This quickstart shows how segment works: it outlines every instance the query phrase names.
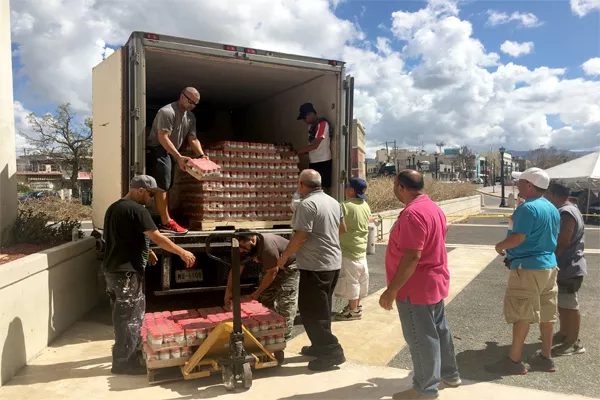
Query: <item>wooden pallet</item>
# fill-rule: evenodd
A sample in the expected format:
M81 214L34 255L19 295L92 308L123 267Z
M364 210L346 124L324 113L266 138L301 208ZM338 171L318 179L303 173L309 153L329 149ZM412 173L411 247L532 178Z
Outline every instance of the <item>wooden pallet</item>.
M190 220L190 229L193 230L209 231L220 230L252 229L272 229L279 226L283 227L287 227L291 226L291 220L280 220L258 221L239 221L234 220L220 221L206 221Z

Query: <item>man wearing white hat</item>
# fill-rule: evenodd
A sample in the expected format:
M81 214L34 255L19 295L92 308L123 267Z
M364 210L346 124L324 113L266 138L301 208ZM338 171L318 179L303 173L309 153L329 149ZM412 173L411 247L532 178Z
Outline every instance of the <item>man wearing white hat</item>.
M554 324L557 318L557 261L555 253L560 224L560 216L553 204L543 197L549 186L550 180L546 172L538 168L531 168L521 173L513 173L513 178L518 179L518 187L520 194L526 201L516 209L513 215L513 223L508 232L506 239L496 245L496 251L502 256L506 256L510 272L504 303L504 313L506 322L513 325L513 340L509 356L485 368L490 372L503 375L518 374L526 374L528 369L551 372L555 371L556 367L551 357L552 339ZM528 359L529 369L521 360L524 343L528 333L530 324L539 324L542 337L542 349Z

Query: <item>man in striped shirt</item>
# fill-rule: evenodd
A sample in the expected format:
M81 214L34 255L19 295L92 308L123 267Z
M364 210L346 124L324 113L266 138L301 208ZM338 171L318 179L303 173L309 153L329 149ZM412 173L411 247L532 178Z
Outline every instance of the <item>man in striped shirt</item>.
M295 151L294 153L300 156L308 153L309 159L309 168L318 171L322 179L322 187L326 192L331 188L332 164L331 139L333 135L333 128L327 119L318 117L317 113L312 103L305 103L300 108L297 120L302 120L309 126L308 133L309 145Z

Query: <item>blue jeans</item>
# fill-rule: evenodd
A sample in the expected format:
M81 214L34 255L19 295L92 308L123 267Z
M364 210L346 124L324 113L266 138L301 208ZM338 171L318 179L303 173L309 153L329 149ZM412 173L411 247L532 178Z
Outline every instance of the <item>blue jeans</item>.
M414 389L423 395L434 397L438 395L438 387L441 379L452 381L459 379L459 375L452 338L445 314L444 300L432 305L419 305L411 304L408 297L406 302L397 300L397 306L405 340L409 347L413 364L414 375L413 382Z

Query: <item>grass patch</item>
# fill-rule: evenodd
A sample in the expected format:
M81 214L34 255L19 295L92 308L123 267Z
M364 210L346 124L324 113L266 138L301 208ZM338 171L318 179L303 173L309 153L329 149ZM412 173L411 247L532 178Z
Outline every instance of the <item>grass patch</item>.
M394 177L381 177L368 180L368 188L367 192L369 205L373 213L376 213L401 208L405 206L395 197L393 189L394 187ZM452 182L445 182L426 178L425 183L425 193L431 197L433 201L437 202L452 199L471 196L475 194L475 187L472 183Z

